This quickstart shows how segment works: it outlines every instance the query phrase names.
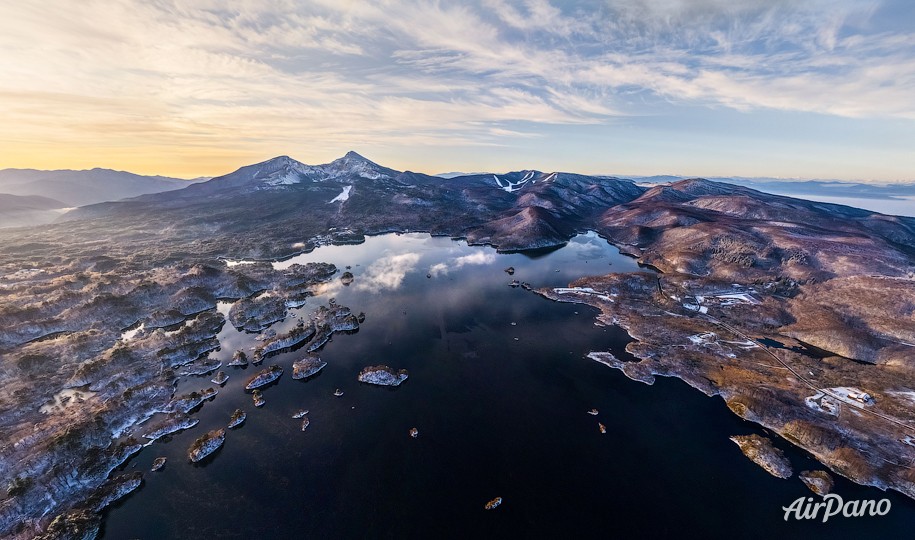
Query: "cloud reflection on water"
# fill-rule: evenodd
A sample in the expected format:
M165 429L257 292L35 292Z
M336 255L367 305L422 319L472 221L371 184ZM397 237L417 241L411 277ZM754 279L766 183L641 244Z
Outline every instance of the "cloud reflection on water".
M431 266L429 270L430 275L434 277L441 275L447 275L451 269L457 269L467 265L482 265L491 264L496 261L496 254L481 251L459 257L452 260L450 264L442 263L438 263Z
M357 290L366 290L377 293L383 290L394 290L400 287L407 273L413 271L421 258L420 254L411 252L383 257L372 263L361 277L354 285Z

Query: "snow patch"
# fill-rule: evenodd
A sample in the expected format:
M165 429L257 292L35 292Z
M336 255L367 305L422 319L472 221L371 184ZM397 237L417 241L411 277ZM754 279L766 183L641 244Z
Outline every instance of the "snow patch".
M141 324L131 329L122 332L120 339L124 341L129 341L135 337L138 333L144 330L145 326L142 322Z
M838 401L822 392L819 392L814 395L805 398L805 404L812 409L819 412L835 416L839 414L839 405Z
M343 187L343 189L341 193L329 202L331 203L336 202L343 202L348 200L351 191L353 186L349 185Z
M265 184L271 186L290 185L299 183L300 179L299 174L295 171L290 170L283 174L265 181Z
M570 288L554 288L553 291L558 294L579 293L579 292L592 294L597 293L593 288L587 287L574 287Z
M693 335L688 338L693 344L700 345L712 343L716 342L717 334L710 332L705 333Z
M896 391L887 391L886 393L893 396L901 398L915 404L915 391L905 390L906 391L898 390Z
M97 393L86 390L70 389L64 389L53 396L51 401L40 407L39 412L45 414L51 414L55 412L59 412L64 409L70 406L83 403L85 400L93 398Z
M748 293L739 293L715 295L714 298L721 300L720 306L727 306L739 304L749 304L754 305L759 303L753 296Z
M534 177L535 171L529 171L517 182L512 182L508 179L504 179L505 184L503 184L503 179L500 179L497 175L493 175L494 180L499 188L509 193L512 193L520 190L524 184L530 181Z
M256 261L246 260L240 260L222 259L228 267L232 267L236 266L241 265L255 264Z

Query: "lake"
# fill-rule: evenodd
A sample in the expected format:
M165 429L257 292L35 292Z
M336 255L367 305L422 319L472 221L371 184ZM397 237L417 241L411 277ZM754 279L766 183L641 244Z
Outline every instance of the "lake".
M291 365L304 351L269 356L263 365L278 364L286 369L278 383L263 390L267 405L257 410L243 388L246 378L263 367L224 368L231 378L216 398L198 411L199 426L147 447L125 466L146 472L158 455L169 459L161 473L146 473L142 488L106 511L102 538L350 538L587 537L591 538L736 537L868 538L909 534L915 515L913 501L836 478L836 490L845 500L890 498L893 510L886 517L834 518L829 523L784 521L782 507L810 493L797 478L778 480L744 457L728 436L765 431L731 414L721 399L706 397L678 380L662 379L648 387L585 357L590 350L608 350L623 358L628 336L619 328L594 326L594 308L551 302L531 292L507 286L513 277L539 286L563 286L582 275L639 270L635 262L592 233L580 235L560 249L533 254L497 254L494 249L422 234L370 236L362 245L326 246L275 265L321 261L352 269L356 282L346 287L336 280L272 328L282 332L331 298L367 316L358 333L335 336L319 354L329 365L310 381L293 381ZM192 441L206 431L225 426L233 409L242 407L249 415L243 427L228 432L224 447L200 465L189 464L186 453ZM362 367L381 363L409 371L409 379L396 389L361 384L355 378ZM222 348L211 355L227 363L235 349L256 346L255 334L237 332L228 323L219 335ZM778 440L797 471L819 467L809 455ZM179 394L211 386L208 376L181 379ZM304 433L292 414L301 408L309 409L310 425ZM502 506L486 512L484 503L502 496ZM514 277L502 270L513 265ZM416 426L418 439L407 435Z

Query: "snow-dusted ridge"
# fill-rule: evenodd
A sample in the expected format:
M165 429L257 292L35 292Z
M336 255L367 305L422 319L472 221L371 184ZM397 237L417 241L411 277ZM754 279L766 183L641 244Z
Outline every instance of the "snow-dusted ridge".
M429 177L409 172L402 172L382 166L350 150L343 156L328 163L316 165L308 165L284 155L256 164L241 168L231 173L204 183L202 190L212 189L219 190L222 186L239 187L250 190L280 190L288 188L309 190L311 184L331 182L339 184L340 191L328 201L334 203L347 201L357 183L368 181L393 182L398 189L410 189L425 181L416 179ZM468 177L470 181L488 184L510 193L516 193L526 186L555 180L559 173L555 172L545 173L535 170L522 170L502 174L488 173Z
M314 168L291 158L287 156L281 156L262 163L260 168L254 173L254 178L262 180L264 185L273 186L290 185L300 183L303 178L314 172Z
M280 156L264 162L257 165L252 179L265 188L286 186L308 182L317 182L341 179L364 178L370 180L386 179L394 177L398 172L378 165L355 152L350 151L344 156L326 164L318 165L309 165L302 163L287 156ZM347 200L343 198L331 202Z

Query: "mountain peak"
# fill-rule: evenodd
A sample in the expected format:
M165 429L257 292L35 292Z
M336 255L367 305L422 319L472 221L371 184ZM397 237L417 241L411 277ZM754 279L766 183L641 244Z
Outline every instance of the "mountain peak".
M311 172L311 167L285 155L281 155L250 167L240 169L235 173L248 169L254 169L253 178L254 179L266 185L271 186L287 185L299 183L304 176Z
M381 166L354 151L350 150L342 157L335 160L330 164L334 165L343 166L349 168L359 165L365 165L377 168L381 168Z
M330 173L331 177L335 177L346 174L354 174L363 178L374 179L397 176L398 172L380 165L372 161L353 151L349 151L342 157L337 159L325 166L326 170Z
M265 166L274 166L278 167L291 166L300 166L304 165L304 164L286 155L280 155L265 161L258 165Z

